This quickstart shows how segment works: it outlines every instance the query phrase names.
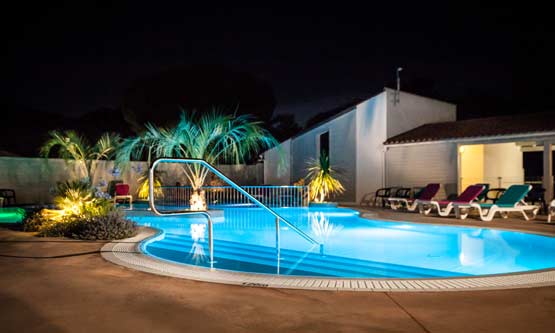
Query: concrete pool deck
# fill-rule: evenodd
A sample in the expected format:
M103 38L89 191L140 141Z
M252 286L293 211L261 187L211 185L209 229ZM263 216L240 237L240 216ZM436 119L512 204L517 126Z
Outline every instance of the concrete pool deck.
M146 332L181 332L186 331L207 332L360 332L474 332L479 331L498 332L551 332L555 323L555 287L486 291L432 292L380 292L366 293L343 291L316 291L258 288L207 283L150 274L107 263L99 254L104 242L85 242L51 238L35 238L32 234L0 229L0 324L3 332ZM481 226L500 227L555 235L555 225L511 219L488 222L467 220L460 224L474 224ZM457 221L386 211L370 210L384 219L414 220L418 222L453 223Z

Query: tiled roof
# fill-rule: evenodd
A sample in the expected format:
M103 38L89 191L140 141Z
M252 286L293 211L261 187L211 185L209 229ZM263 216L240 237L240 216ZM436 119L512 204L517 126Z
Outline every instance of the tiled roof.
M388 139L384 144L394 144L411 143L458 139L464 139L501 136L520 134L533 134L545 132L555 132L555 113L537 113L535 114L529 114L495 117L473 119L450 122L435 123L423 125L414 129L395 136Z

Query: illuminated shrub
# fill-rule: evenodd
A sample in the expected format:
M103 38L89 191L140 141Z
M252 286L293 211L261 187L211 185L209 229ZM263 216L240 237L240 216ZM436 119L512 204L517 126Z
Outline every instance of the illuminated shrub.
M317 202L324 202L329 196L340 194L346 190L338 179L339 174L330 167L329 156L323 152L318 160L309 160L308 174L306 178L309 180L310 200Z
M58 184L54 201L58 209L43 209L29 216L24 222L23 230L37 232L39 236L58 237L64 236L85 239L116 239L128 237L136 231L136 225L131 221L127 220L117 208L112 201L102 197L95 197L93 188L82 182L67 182Z

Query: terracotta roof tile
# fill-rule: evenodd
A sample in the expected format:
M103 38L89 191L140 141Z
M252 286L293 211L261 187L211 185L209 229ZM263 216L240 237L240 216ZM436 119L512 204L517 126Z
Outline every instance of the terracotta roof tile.
M500 136L519 134L537 133L555 131L555 113L537 113L535 114L506 116L463 120L459 121L435 123L423 125L414 129L395 136L388 139L384 144L397 144L469 138Z

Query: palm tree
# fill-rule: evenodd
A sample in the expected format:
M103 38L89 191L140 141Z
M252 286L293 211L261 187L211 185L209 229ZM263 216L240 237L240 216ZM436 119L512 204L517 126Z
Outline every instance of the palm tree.
M147 123L145 133L137 137L124 140L116 159L121 164L125 164L133 159L138 160L146 156L148 162L155 158L165 157L202 159L211 164L222 163L243 163L245 158L264 150L275 146L279 143L267 130L262 127L262 122L255 121L249 116L243 115L239 116L222 114L218 109L214 109L210 112L205 113L198 117L182 112L179 123L174 128L159 128ZM184 173L191 185L195 194L198 194L210 171L198 164L185 164L183 167Z
M319 159L309 161L308 173L306 177L309 181L310 199L318 202L322 202L330 195L343 193L345 190L342 184L337 178L339 175L336 171L331 169L328 155L324 152L322 152Z
M66 162L79 164L86 177L87 182L91 183L95 165L100 160L108 160L114 156L121 140L119 135L112 133L104 133L94 145L91 145L85 137L80 135L74 130L60 131L55 130L48 133L50 137L40 148L40 155L46 158L48 158L53 150L57 149L57 154L59 158L63 158Z
M117 152L116 157L116 165L124 169L128 168L132 160L137 160L139 161L146 157L147 163L150 167L153 158L157 158L156 151L158 145L163 137L162 132L167 131L164 129L158 128L150 124L145 124L146 129L141 135L134 137L124 139ZM149 191L149 172L147 168L141 175L138 180L139 185L138 196L141 199L147 199ZM155 195L163 195L162 190L160 188L162 185L160 173L156 171L155 176Z

